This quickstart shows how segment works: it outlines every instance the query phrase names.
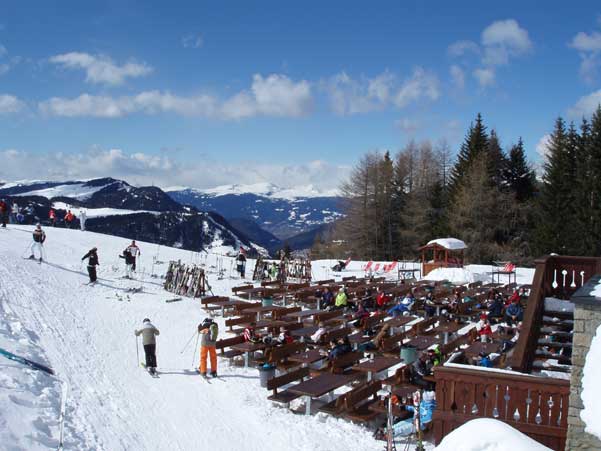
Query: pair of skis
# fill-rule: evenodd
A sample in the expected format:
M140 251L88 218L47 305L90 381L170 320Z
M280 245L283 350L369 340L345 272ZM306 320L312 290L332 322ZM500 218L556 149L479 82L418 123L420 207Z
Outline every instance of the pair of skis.
M159 378L159 374L155 367L154 370L153 370L147 367L145 363L141 362L140 361L140 366L145 369L146 369L149 375L154 378Z

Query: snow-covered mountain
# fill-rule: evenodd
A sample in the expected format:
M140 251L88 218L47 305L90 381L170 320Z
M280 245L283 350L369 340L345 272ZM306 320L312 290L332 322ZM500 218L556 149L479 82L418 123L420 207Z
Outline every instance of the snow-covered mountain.
M63 226L62 219L67 210L71 210L77 217L84 209L87 215L86 229L107 234L156 243L191 250L210 249L216 247L226 247L233 253L242 246L264 252L262 247L251 242L245 234L234 228L220 214L213 212L203 212L191 207L185 207L174 200L158 187L135 187L124 181L110 178L104 178L85 181L53 182L41 181L10 183L0 186L0 196L9 200L10 204L17 203L24 214L24 223L31 224L38 221L49 224L48 216L50 208L54 208L59 219L58 224ZM74 225L79 228L79 219L75 219Z
M201 210L208 211L214 211L229 219L237 218L254 221L258 226L283 240L333 222L342 217L341 204L341 198L334 192L322 193L310 186L297 189L283 189L267 182L253 185L228 185L206 190L180 187L172 187L164 189L173 199L182 204L191 205Z

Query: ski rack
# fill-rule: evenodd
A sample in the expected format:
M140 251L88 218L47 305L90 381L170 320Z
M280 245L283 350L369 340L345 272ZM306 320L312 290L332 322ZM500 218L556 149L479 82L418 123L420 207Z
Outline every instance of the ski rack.
M193 264L189 265L183 264L179 260L170 262L165 278L164 289L177 295L197 298L205 295L207 283L204 269L197 265Z

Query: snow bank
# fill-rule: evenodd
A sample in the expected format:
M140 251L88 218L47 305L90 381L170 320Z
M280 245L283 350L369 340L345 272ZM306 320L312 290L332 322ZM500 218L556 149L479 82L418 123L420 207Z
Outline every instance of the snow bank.
M588 353L586 357L585 364L583 370L581 397L585 408L580 412L580 417L586 423L585 431L596 436L601 440L601 404L599 401L601 398L601 387L599 384L599 377L601 374L601 326L599 326L593 339Z
M447 280L456 284L464 284L474 282L475 280L474 276L470 270L466 268L436 268L423 277L428 280Z
M435 450L438 451L551 451L551 449L546 447L505 423L494 419L483 418L469 421L446 436Z
M454 238L442 238L431 240L426 244L429 245L437 244L442 247L451 250L459 250L466 249L467 245L461 240Z
M70 184L60 185L50 188L30 191L22 193L16 194L13 196L41 196L50 199L56 197L68 197L80 200L85 200L92 196L95 193L106 187L108 185L98 186L87 186L86 183L78 183L76 184ZM6 189L6 186L2 187Z
M99 217L103 217L134 214L147 213L157 215L161 214L160 212L147 210L134 210L110 208L81 208L72 206L63 202L54 202L52 205L54 209L71 210L77 217L81 210L85 211L88 219Z

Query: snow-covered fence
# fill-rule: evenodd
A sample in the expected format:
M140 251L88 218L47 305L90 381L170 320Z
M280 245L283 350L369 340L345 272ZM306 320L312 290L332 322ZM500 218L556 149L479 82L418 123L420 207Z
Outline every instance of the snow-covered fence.
M193 264L189 265L183 264L179 261L170 261L165 279L164 286L165 290L179 295L192 297L196 298L204 295L207 287L205 273L203 268Z

